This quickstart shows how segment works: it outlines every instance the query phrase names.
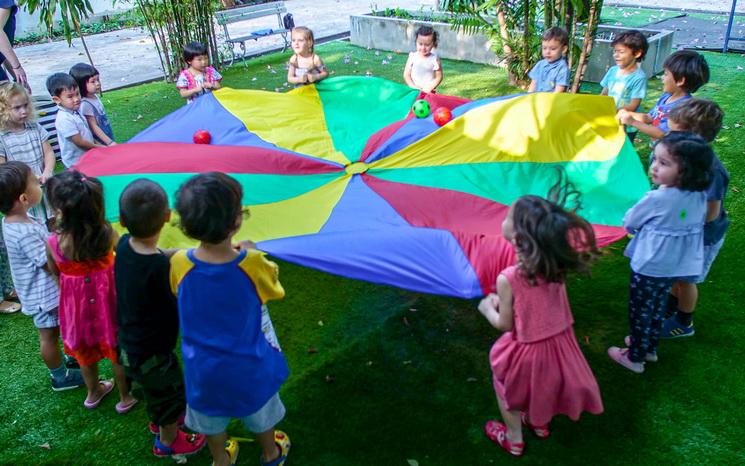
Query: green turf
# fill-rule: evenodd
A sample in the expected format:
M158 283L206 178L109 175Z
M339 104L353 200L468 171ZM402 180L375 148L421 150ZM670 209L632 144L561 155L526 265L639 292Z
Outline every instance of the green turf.
M281 279L289 295L269 307L292 372L281 393L289 412L281 425L291 436L294 445L287 465L335 466L358 465L476 465L505 464L514 460L486 439L481 430L485 420L498 416L487 359L488 351L498 335L475 310L475 302L419 294L340 278L281 262ZM698 94L718 101L728 114L715 147L732 176L727 205L733 220L726 243L701 294L695 338L661 342L659 364L650 364L646 373L637 376L609 361L605 353L607 346L621 344L626 331L628 261L622 257L623 243L610 247L590 277L568 280L578 339L600 385L606 410L601 416L584 415L577 424L561 416L552 421L552 438L541 442L528 435L525 465L744 464L745 372L742 368L745 294L742 283L743 256L736 252L745 245L742 225L745 141L745 74L737 68L743 57L707 53L713 81ZM115 415L113 395L94 412L82 409L83 391L52 393L38 351L36 336L30 319L22 315L0 316L0 464L143 465L167 464L148 453L152 443L143 406L124 416ZM123 140L183 104L172 85L155 83L105 94L117 137ZM319 47L318 52L338 75L367 72L399 80L405 56L367 51L340 42ZM489 67L445 60L442 93L474 98L510 93L502 71ZM272 55L226 70L226 83L234 87L280 88L284 82L284 56ZM258 446L244 442L239 464L257 464ZM659 96L660 82L653 78L647 106ZM210 464L206 450L190 460L192 464ZM233 435L250 436L234 422L228 430ZM647 140L640 140L635 147L646 156ZM110 365L103 363L103 374L110 376Z

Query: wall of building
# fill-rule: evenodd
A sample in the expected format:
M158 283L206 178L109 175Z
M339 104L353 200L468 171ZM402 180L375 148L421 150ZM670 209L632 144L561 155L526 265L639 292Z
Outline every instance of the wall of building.
M45 33L45 27L39 23L39 14L37 11L34 15L30 15L25 9L25 7L21 7L16 16L16 37L22 38L32 33L39 34ZM94 10L94 14L91 19L94 20L105 15L126 11L134 7L134 0L91 0L91 4ZM62 18L57 11L56 18L58 21Z

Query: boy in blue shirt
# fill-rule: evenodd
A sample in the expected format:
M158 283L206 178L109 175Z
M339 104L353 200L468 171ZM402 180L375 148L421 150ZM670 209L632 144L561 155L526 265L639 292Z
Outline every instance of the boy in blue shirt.
M645 36L640 32L633 29L619 34L612 40L613 56L616 65L610 68L600 83L603 88L601 95L607 95L613 98L617 109L624 109L631 112L636 112L646 95L647 85L647 77L640 65L645 56L648 49L648 43ZM633 127L626 127L627 135L632 143L638 130Z
M704 57L695 51L681 50L669 55L663 64L664 70L662 79L663 87L663 94L649 113L632 112L622 108L617 114L617 118L621 124L633 127L654 139L661 139L669 130L667 120L667 115L673 107L690 98L692 94L709 81L710 74L708 65Z
M276 338L265 304L267 300L283 298L285 292L278 280L278 269L276 264L265 259L264 254L254 249L235 250L231 240L242 224L242 187L236 180L222 173L211 172L198 175L185 182L178 190L176 204L181 228L187 236L201 242L196 249L178 251L171 259L171 289L177 296L182 338L182 348L187 404L186 426L205 435L216 466L235 464L238 453L237 441L227 439L226 428L231 418L240 418L247 429L255 433L262 450L261 464L267 466L282 466L291 445L286 434L273 428L284 417L285 409L277 392L288 376L289 370Z
M701 274L690 280L675 282L672 288L667 310L670 316L664 321L660 338L675 338L693 336L695 332L693 326L693 313L697 304L698 294L697 285L705 281L710 268L723 244L729 220L723 206L724 199L728 188L729 174L715 154L712 164L713 179L706 191L707 207L704 228L704 266ZM716 103L705 99L691 98L672 109L668 116L669 130L674 131L688 131L698 135L711 143L721 129L724 113Z
M568 49L568 34L565 29L558 27L552 27L545 31L542 38L542 60L538 62L528 74L531 80L528 90L528 92L564 92L567 88L569 84L569 69L566 60L563 58Z

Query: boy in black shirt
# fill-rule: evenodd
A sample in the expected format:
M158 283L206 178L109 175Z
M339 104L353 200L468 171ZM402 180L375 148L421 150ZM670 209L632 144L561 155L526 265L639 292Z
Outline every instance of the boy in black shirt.
M152 451L155 456L181 456L196 453L205 445L206 439L203 434L187 434L178 428L178 423L185 410L185 399L182 373L174 351L178 336L178 316L176 299L170 289L169 278L169 257L156 247L162 227L171 218L167 195L159 185L146 179L139 179L128 185L119 199L120 223L130 231L120 239L116 250L115 277L117 295L118 341L121 361L129 375L142 386L148 415L151 421L150 429L156 436Z

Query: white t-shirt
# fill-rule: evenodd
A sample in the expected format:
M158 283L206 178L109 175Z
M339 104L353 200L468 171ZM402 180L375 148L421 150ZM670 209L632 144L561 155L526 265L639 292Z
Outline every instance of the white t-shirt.
M57 131L62 161L66 168L73 166L82 156L86 151L72 142L69 138L79 134L83 139L92 143L94 142L94 138L86 120L79 112L70 110L58 105L58 111L56 116L55 125Z
M411 68L411 78L415 85L419 87L423 87L432 82L435 78L435 72L440 69L440 66L438 58L435 52L431 52L428 56L422 57L418 52L410 52L409 57L409 61Z

